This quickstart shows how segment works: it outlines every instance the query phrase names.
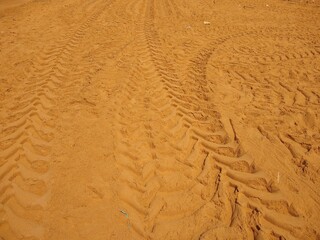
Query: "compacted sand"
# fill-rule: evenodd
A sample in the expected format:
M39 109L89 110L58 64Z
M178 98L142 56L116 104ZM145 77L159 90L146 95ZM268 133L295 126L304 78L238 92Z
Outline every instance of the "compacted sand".
M288 239L320 240L320 3L315 1L249 0L55 0L16 1L1 0L0 9L0 240L51 240L167 239Z

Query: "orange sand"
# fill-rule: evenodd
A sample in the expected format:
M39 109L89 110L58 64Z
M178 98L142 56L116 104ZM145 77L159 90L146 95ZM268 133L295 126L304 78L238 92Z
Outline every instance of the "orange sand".
M48 240L175 239L260 239L320 239L320 23L320 1L244 0L134 0L130 1L110 0L54 0L16 1L1 0L0 5L0 239Z

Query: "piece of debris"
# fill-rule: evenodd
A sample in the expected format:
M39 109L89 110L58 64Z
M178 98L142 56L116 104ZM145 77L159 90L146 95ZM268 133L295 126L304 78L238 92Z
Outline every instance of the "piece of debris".
M204 25L210 25L210 22L208 21L204 21Z
M123 210L121 210L119 211L127 217L125 218L129 218L129 217L128 213Z

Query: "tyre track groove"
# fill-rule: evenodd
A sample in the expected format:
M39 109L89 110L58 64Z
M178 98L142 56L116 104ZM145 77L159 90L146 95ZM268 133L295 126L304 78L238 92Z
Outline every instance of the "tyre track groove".
M1 236L7 239L13 239L25 237L31 237L37 239L43 239L44 233L44 229L41 225L41 212L46 208L50 195L50 167L51 143L54 133L54 110L59 93L59 89L63 84L63 77L67 75L69 70L64 66L70 58L71 55L75 50L79 41L83 38L86 30L95 19L102 13L107 4L104 4L89 17L69 38L67 44L59 43L48 48L48 51L43 53L35 63L35 68L26 81L24 93L15 99L18 103L10 107L10 114L5 115L10 123L5 126L1 135L1 158L0 193L1 207L0 212L4 217L0 224ZM34 79L40 79L37 83Z
M141 237L155 238L181 236L188 238L194 238L204 236L208 233L213 234L221 217L218 213L226 209L229 214L230 227L240 227L244 221L247 227L242 232L243 236L264 234L270 236L275 234L289 237L300 236L299 227L301 220L298 213L285 199L267 176L256 167L253 160L243 152L232 126L221 118L220 114L210 105L208 94L210 90L206 82L206 66L216 46L232 38L242 36L248 33L224 37L215 41L200 51L197 57L191 60L190 70L186 83L182 83L172 67L160 49L161 44L153 22L154 16L154 8L153 1L148 1L146 8L146 19L144 25L144 33L138 41L142 49L140 56L146 66L146 70L141 70L153 87L154 97L152 101L153 111L158 112L170 124L162 122L165 130L162 134L157 131L154 144L158 167L165 170L158 175L162 180L159 187L155 189L156 193L152 195L154 200L149 199L148 203L141 209L136 201L130 205L140 210L140 220L134 223ZM146 230L146 216L150 210L146 206L152 206L156 199L162 199L152 223L152 232ZM178 176L180 172L185 172L185 180L179 184L175 184L173 178L170 182L164 179L169 168L173 176ZM156 145L164 143L158 142L159 135L164 135L169 154L162 153ZM282 224L278 219L290 218L295 226ZM204 209L214 209L217 215L213 217L206 216ZM181 232L187 222L196 223L189 231ZM258 227L252 225L255 221L253 215L258 215L260 223ZM221 189L233 189L230 194L224 195ZM188 170L180 171L179 163ZM216 199L217 191L223 195ZM195 100L193 104L189 104L190 98ZM248 217L245 213L251 211L252 215ZM272 229L277 229L279 233L274 233ZM145 157L136 157L137 161ZM155 130L155 125L149 129ZM185 86L192 86L191 89Z

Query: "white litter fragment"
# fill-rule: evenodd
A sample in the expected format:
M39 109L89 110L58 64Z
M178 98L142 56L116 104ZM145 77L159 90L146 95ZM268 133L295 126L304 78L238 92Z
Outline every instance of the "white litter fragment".
M204 21L204 25L210 25L210 22L206 21Z
M127 217L125 218L129 218L129 214L123 210L121 210L119 211Z

